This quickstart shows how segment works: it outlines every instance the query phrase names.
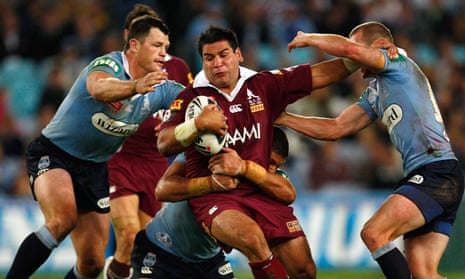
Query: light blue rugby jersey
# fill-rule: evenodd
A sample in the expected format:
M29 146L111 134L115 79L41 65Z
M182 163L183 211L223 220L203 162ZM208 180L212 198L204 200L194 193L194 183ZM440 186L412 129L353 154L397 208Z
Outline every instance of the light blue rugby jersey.
M146 225L146 234L149 240L164 250L188 262L195 263L211 258L218 254L221 250L211 237L206 234L197 221L191 211L186 201L182 201L171 203L164 203L163 207L150 222ZM183 152L176 157L175 161L181 162L185 162L185 157Z
M372 120L379 118L386 126L393 144L402 155L404 174L408 174L413 170L423 165L436 161L456 158L452 150L435 97L429 82L424 74L416 64L408 57L400 54L398 59L390 61L385 50L381 50L385 56L386 64L384 69L377 73L377 78L371 81L368 87L357 102L370 116Z
M86 78L91 71L102 71L108 73L121 80L129 80L126 59L121 51L115 51L95 59L82 71L65 98L50 123L42 130L42 134L63 150L77 158L97 162L107 161L117 150L127 137L134 133L138 128L140 123L150 115L161 109L166 109L184 87L173 81L168 81L156 86L154 91L146 94L138 94L118 102L106 103L95 100L88 92L86 86Z

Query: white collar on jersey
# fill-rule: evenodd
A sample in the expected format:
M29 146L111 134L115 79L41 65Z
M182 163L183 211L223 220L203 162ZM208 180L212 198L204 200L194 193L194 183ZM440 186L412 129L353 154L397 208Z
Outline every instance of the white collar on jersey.
M258 73L257 72L247 68L240 66L239 69L240 73L240 77L235 87L230 94L223 93L222 91L210 83L207 78L205 74L204 70L202 70L196 75L194 80L193 85L194 88L205 87L210 87L214 88L221 94L229 101L232 101L238 93L240 89L246 80Z
M402 48L398 47L397 50L398 48L399 54L400 54L404 56L408 57L406 50Z
M126 55L124 51L122 51L122 59L124 70L128 76L129 76L131 80L132 78L132 77L129 71L129 66L128 61Z

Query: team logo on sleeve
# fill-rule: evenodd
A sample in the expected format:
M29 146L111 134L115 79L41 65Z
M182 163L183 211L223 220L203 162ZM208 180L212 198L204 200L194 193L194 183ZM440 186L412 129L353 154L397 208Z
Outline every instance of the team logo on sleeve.
M119 74L122 72L122 68L121 68L119 63L114 59L110 57L106 56L95 59L90 66L91 70L96 68L103 69L108 69L115 73L115 74Z
M294 221L290 221L286 223L287 227L289 232L295 232L302 231L302 229L298 221L296 220L292 220Z

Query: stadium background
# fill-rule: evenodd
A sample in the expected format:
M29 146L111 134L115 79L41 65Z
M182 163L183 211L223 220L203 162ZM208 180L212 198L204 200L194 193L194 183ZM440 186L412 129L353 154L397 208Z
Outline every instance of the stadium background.
M363 21L374 20L383 22L391 28L398 46L404 48L418 63L431 80L454 148L463 166L465 154L465 4L463 0L290 0L157 0L150 1L102 0L2 0L0 6L0 274L5 273L21 240L31 231L36 230L42 223L41 215L32 199L24 169L23 148L47 122L80 70L93 58L108 51L122 49L122 28L125 15L137 2L153 6L172 29L170 53L184 58L195 74L201 68L195 44L199 32L211 24L226 26L235 30L238 35L245 58L244 65L257 70L270 69L301 63L320 61L329 57L314 49L300 49L289 54L286 46L297 30L347 35L351 28ZM285 167L298 191L298 199L294 206L310 241L317 264L321 270L363 269L377 271L376 267L361 242L358 233L362 223L387 195L394 182L401 177L401 159L392 146L384 129L376 124L358 134L335 142L314 141L287 130L291 143L289 159ZM287 110L308 115L333 116L355 100L366 86L366 82L355 73L344 82L318 91L290 106ZM462 206L449 247L441 264L441 269L459 272L458 278L465 278L465 214ZM41 270L42 274L61 272L68 269L74 261L74 253L67 239ZM238 270L247 269L246 262L239 254L233 253L230 258Z

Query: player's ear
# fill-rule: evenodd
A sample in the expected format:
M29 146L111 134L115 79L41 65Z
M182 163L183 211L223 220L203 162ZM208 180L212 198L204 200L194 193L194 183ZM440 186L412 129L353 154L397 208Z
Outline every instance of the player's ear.
M235 51L236 56L237 56L240 63L242 63L244 60L242 53L239 47L237 47Z
M137 50L139 46L139 41L135 38L131 38L130 40L129 38L129 43L130 49L132 49Z

